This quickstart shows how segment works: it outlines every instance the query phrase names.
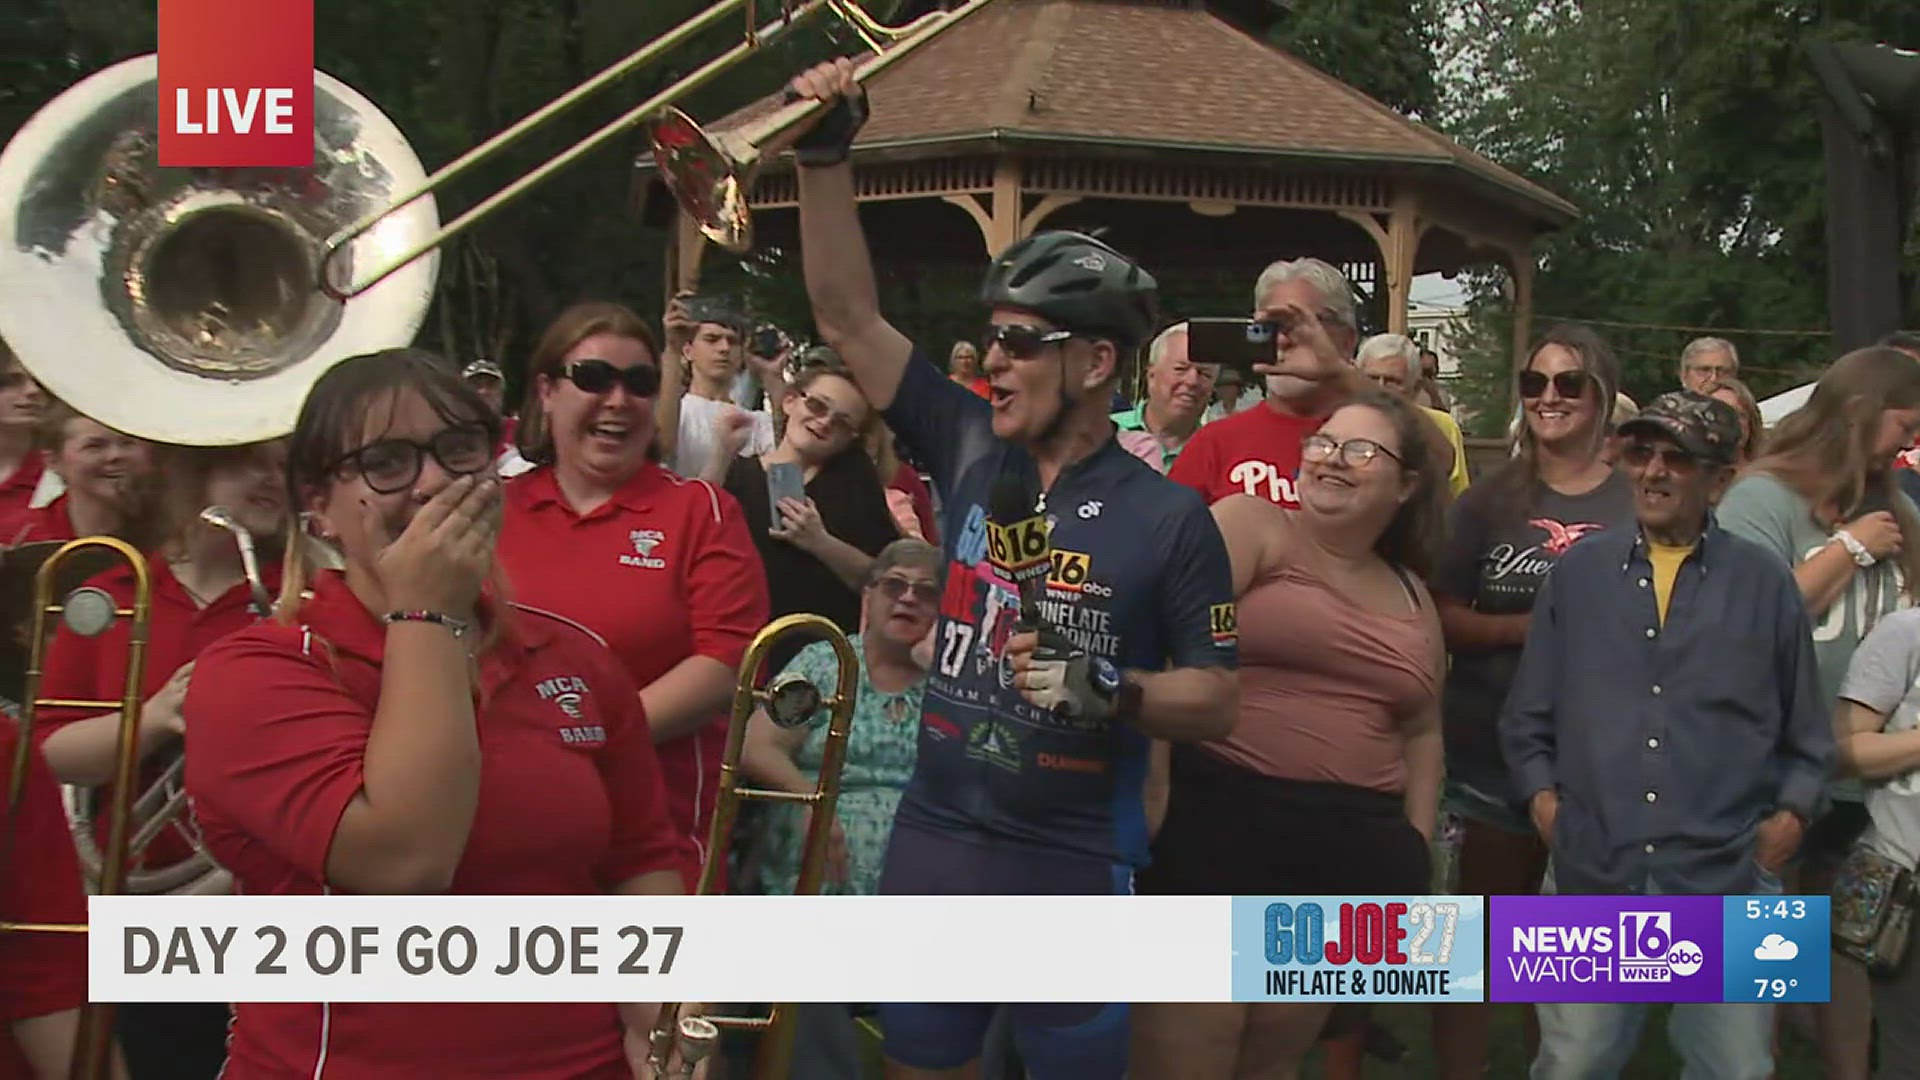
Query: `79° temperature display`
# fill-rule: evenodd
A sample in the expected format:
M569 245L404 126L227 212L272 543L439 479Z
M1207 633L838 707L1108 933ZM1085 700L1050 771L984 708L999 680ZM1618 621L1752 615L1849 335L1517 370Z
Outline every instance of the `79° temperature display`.
M1782 896L1752 895L1724 897L1724 994L1727 1002L1824 1002L1830 999L1831 963L1830 897L1824 896Z

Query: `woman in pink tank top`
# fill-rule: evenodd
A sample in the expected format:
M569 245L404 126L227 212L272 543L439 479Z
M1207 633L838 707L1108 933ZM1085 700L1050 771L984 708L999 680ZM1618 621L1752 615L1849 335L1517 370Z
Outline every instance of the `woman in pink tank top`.
M1237 729L1221 741L1172 748L1169 807L1139 885L1142 893L1262 895L1427 893L1429 848L1442 775L1438 693L1444 669L1444 647L1433 603L1421 581L1438 549L1445 506L1448 456L1438 455L1426 422L1399 398L1369 390L1333 414L1318 432L1304 440L1298 511L1239 495L1212 506L1232 561L1238 608L1241 704ZM1346 1034L1364 1024L1365 1009L1317 1004L1136 1004L1132 1074L1140 1080L1292 1077L1320 1034Z

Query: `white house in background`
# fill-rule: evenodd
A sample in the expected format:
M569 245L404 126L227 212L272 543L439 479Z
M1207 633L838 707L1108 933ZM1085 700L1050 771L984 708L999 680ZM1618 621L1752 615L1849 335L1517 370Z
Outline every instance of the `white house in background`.
M1459 358L1453 346L1453 339L1461 330L1460 322L1466 315L1466 307L1437 304L1411 299L1408 310L1408 336L1423 348L1431 349L1439 356L1440 376L1443 384L1458 378L1460 370Z

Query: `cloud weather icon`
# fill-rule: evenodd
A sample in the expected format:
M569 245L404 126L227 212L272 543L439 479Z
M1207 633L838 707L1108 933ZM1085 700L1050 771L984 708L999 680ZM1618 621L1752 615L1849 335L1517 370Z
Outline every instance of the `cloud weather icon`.
M1791 961L1797 957L1799 950L1796 943L1779 934L1767 934L1755 949L1754 956L1756 960L1767 961Z

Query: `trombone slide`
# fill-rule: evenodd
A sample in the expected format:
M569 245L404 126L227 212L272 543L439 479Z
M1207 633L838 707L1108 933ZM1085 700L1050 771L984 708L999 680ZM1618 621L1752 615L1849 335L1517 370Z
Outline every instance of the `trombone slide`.
M747 800L796 803L812 808L794 895L817 895L823 878L858 687L860 660L848 639L831 620L812 614L793 614L776 620L759 631L743 658L730 716L726 750L720 766L720 785L704 864L695 895L711 895L727 859L741 801ZM783 727L804 723L822 707L829 709L829 723L815 790L806 794L741 787L739 767L750 717L761 706ZM664 1003L650 1037L650 1060L656 1070L666 1070L678 1047L683 1063L710 1053L718 1029L756 1030L762 1032L752 1076L757 1080L784 1078L793 1035L791 1009L776 1003L768 1017L682 1016L680 1003ZM757 686L759 669L778 640L795 634L826 639L837 655L836 686L833 696L822 698L817 688L777 678L767 689Z
M68 541L39 567L35 581L34 611L25 697L8 791L6 825L10 833L24 783L38 707L52 705L119 710L118 741L107 845L98 894L120 894L126 881L132 801L138 763L138 735L144 701L142 693L151 596L151 577L147 562L137 549L117 537L95 536ZM53 593L60 565L81 552L99 547L112 550L133 570L136 595L132 608L115 606L107 622L92 632L101 633L119 618L131 619L124 696L119 700L44 699L38 696L49 633L48 616L69 616L69 602L54 603ZM82 1008L72 1075L80 1080L98 1080L106 1075L112 1055L113 1005L91 1002ZM0 932L86 933L86 925L0 922Z

